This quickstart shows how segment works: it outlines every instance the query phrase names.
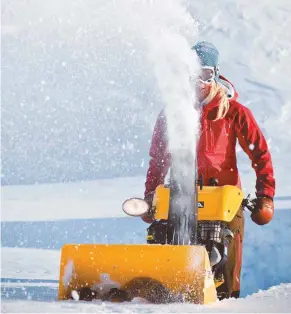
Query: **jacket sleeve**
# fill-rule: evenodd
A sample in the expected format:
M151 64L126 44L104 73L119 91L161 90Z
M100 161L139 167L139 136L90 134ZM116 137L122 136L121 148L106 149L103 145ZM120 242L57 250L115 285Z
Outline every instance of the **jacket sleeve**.
M241 106L238 116L237 131L237 135L239 143L242 148L252 161L252 166L256 173L257 180L256 181L256 192L257 196L264 195L273 198L275 193L275 183L274 174L271 157L266 141L263 135L250 110L242 105Z
M168 147L166 124L166 119L162 111L156 122L154 130L150 149L149 154L151 158L149 162L149 167L147 173L145 185L145 191L144 195L146 196L155 191L157 186L164 183L164 179L168 171L170 164L170 156L168 152L167 145Z

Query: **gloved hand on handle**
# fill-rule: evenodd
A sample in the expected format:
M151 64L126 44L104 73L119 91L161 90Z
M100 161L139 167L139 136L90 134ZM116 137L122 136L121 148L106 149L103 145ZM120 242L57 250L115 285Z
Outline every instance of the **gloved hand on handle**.
M253 205L253 210L251 215L251 219L257 224L260 225L264 225L268 223L272 220L274 213L274 206L273 199L267 196L258 196L257 198L252 201Z
M142 220L147 223L149 223L149 224L154 222L155 221L153 213L150 211L149 212L141 216ZM148 204L150 209L152 208L152 205L154 196L154 192L153 192L149 194L144 197L144 199Z

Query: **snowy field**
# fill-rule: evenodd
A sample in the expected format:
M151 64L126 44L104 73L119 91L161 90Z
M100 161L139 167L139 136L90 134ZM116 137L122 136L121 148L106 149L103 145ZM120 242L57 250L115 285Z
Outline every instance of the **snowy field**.
M291 284L281 284L280 286L272 288L265 292L260 292L247 297L243 299L236 300L232 299L205 306L186 304L156 305L146 304L142 303L138 300L135 302L119 304L115 304L103 302L94 302L90 303L78 302L41 302L30 301L30 302L13 301L3 302L2 307L2 312L14 312L61 313L67 312L76 313L161 313L215 313L219 312L232 313L256 313L260 312L265 313L274 313L283 312L290 313L291 301Z
M291 127L291 68L290 64L291 42L291 0L257 0L162 1L44 0L3 0L2 5L2 83L2 148L2 182L1 195L1 312L138 312L143 313L166 312L291 312L291 179ZM192 45L198 38L212 41L221 50L221 73L233 82L240 95L239 100L251 109L266 137L272 153L277 186L275 202L275 217L269 225L262 227L255 225L246 214L246 228L244 244L242 279L242 299L221 301L208 306L185 304L157 305L145 304L138 300L120 305L106 303L56 302L61 245L65 243L145 243L146 226L140 219L126 217L121 210L121 204L127 197L143 195L145 173L147 169L149 141L156 116L163 106L163 99L158 87L165 76L155 77L154 64L147 59L149 53L156 64L168 59L173 63L171 51L180 59L185 51L179 50L187 41ZM238 161L245 194L254 194L254 173L248 158L238 146ZM169 36L169 46L163 45L154 36L160 28ZM193 31L196 21L200 22L198 34ZM174 37L176 28L182 33L178 37ZM70 183L49 183L75 181Z
M145 243L146 225L138 218L125 217L121 209L122 200L132 193L132 186L136 187L134 195L140 196L143 186L143 178L131 178L104 180L94 182L65 184L60 189L58 185L18 186L8 186L2 187L3 208L9 208L9 216L3 215L1 224L2 254L1 292L3 312L64 312L68 311L77 312L102 312L106 311L121 312L134 311L149 312L213 312L222 311L227 312L240 311L244 312L257 310L262 312L287 311L290 305L291 289L290 281L291 275L290 263L291 257L291 238L287 236L291 226L291 197L280 198L276 200L276 213L274 219L269 225L262 227L256 225L249 219L249 215L246 211L246 231L244 245L242 281L242 296L247 298L247 304L240 300L230 300L205 307L196 306L188 304L180 305L176 304L169 307L162 305L157 306L137 303L124 304L120 306L104 303L89 304L69 302L56 302L60 256L60 249L64 243L101 243L105 244L122 243ZM81 191L86 194L91 201L92 207L86 206L83 197L78 197L77 191ZM118 191L117 203L111 203L108 199L110 192ZM69 195L73 195L75 211L67 214L68 206L72 205L72 200L66 201ZM50 216L40 221L40 217L48 212ZM270 290L252 295L260 290L270 289ZM52 195L56 195L54 202L50 202ZM258 300L262 300L262 304L258 306ZM24 213L29 213L26 220ZM17 199L18 206L14 206ZM125 183L122 188L121 182ZM31 194L27 193L29 189Z

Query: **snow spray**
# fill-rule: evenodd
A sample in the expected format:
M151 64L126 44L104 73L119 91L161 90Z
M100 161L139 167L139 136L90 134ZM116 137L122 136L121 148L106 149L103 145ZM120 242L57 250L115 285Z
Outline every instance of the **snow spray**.
M139 21L135 21L135 26L139 31L144 40L147 57L154 72L156 82L160 91L164 106L164 111L167 123L168 149L171 155L170 186L170 206L168 223L167 242L173 244L192 244L196 242L195 233L196 235L197 213L193 213L197 203L195 190L196 166L196 144L199 127L199 111L194 106L196 98L194 85L190 77L195 76L199 69L199 64L196 54L191 50L197 36L198 24L187 11L181 0L163 2L159 1L132 1L129 14L132 18L137 17Z
M195 44L198 31L198 24L187 11L182 1L176 0L164 2L156 0L157 1L131 1L129 5L122 8L125 16L130 16L130 19L143 41L146 56L150 63L150 67L154 72L156 83L160 91L163 102L167 125L168 149L171 155L170 186L170 206L168 223L167 242L173 244L192 244L196 242L197 227L197 212L194 212L197 202L195 190L196 166L196 143L199 130L199 121L200 113L194 106L196 99L194 82L189 79L197 74L200 66L196 55L190 48Z
M199 112L194 106L196 98L194 85L189 79L191 75L198 73L199 65L196 55L190 50L197 33L197 26L195 21L187 13L179 2L170 2L166 7L165 14L162 20L157 16L156 23L152 23L154 30L149 37L149 50L152 63L165 106L165 112L167 124L168 148L171 155L170 186L170 206L168 222L167 242L171 244L184 244L186 245L196 243L197 227L197 212L193 213L197 203L195 190L196 166L196 144L199 127Z
M137 146L142 132L138 125L144 126L154 106L164 105L168 128L169 150L172 156L172 165L177 181L182 182L189 191L193 191L194 174L192 170L195 152L199 113L194 109L195 91L189 80L190 75L196 75L198 64L195 53L190 48L196 43L197 23L188 12L183 2L179 0L144 0L92 1L70 0L41 2L33 0L13 4L10 9L21 14L11 14L4 27L5 34L16 38L24 38L16 43L25 42L29 52L26 57L29 81L37 81L32 95L25 93L30 88L24 88L19 94L26 101L21 108L15 107L14 112L21 110L21 114L10 114L6 121L5 129L13 128L14 147L23 153L18 156L27 156L23 152L31 151L30 142L34 145L35 156L30 156L29 160L37 160L36 164L45 165L44 169L61 169L61 173L65 173L66 179L69 172L75 178L75 171L89 178L85 173L88 165L89 173L97 173L101 169L120 169L128 167L132 171L132 163L136 162ZM11 122L9 118L22 116L28 119ZM44 171L42 180L50 179L50 171ZM23 49L15 49L22 52L15 59L23 62ZM40 180L40 171L37 171L37 179ZM55 160L60 160L60 164L54 164ZM13 104L21 103L14 99ZM124 165L122 158L127 161Z

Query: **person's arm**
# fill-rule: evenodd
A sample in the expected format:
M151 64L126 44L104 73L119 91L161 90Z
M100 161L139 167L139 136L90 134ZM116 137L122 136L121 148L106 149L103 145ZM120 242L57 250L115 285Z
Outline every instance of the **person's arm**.
M256 173L257 180L256 181L256 191L257 197L261 196L265 196L269 197L273 199L275 192L275 183L274 174L271 157L266 141L262 133L251 112L247 107L241 106L239 113L237 117L237 128L236 130L239 143L242 148L252 161L252 166Z
M157 186L164 183L164 179L168 171L170 164L170 156L168 152L167 145L167 140L166 119L162 111L157 120L154 130L149 154L151 158L149 162L149 167L147 173L145 185L145 192L144 194L146 198L149 194L153 194Z

